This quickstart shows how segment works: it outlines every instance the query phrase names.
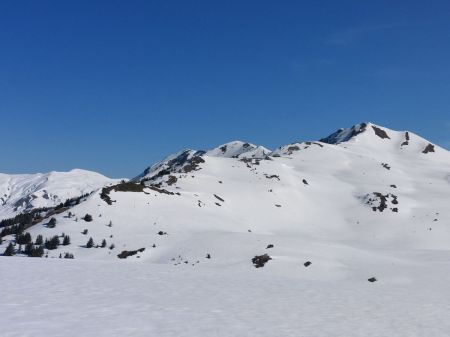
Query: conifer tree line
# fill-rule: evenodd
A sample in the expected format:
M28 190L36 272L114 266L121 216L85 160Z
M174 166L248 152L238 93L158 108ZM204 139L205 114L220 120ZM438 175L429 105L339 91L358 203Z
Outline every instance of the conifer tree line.
M33 242L32 237L30 233L26 232L27 233L19 233L15 235L14 244L11 240L3 253L3 256L12 256L18 254L24 254L30 257L41 257L45 254L45 249L50 250L57 249L59 245L65 246L70 245L71 241L70 236L64 234L60 237L62 237L62 243L58 235L54 235L53 237L44 239L42 235L38 235L34 243ZM73 254L65 253L65 258L73 258ZM0 242L1 244L1 237Z

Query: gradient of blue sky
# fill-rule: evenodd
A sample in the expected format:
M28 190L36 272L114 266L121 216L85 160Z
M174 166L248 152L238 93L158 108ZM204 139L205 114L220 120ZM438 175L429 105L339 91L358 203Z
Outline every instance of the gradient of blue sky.
M444 146L450 146L450 2L446 1L237 1L35 1L0 1L0 133L1 137L0 172L15 173L70 169L76 167L95 170L114 177L133 176L155 161L182 148L205 149L236 138L273 148L292 141L317 139L343 127L367 120L395 129L408 129Z

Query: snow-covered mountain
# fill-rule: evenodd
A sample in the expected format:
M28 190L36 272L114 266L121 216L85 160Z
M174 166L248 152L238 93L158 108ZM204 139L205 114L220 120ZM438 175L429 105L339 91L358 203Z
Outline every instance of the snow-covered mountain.
M149 167L130 181L113 181L95 173L76 170L65 174L0 176L2 199L0 215L7 216L30 210L28 215L0 222L0 252L18 256L46 256L50 259L0 258L0 269L9 271L0 292L4 308L0 320L7 336L32 335L44 330L47 336L59 336L63 330L74 336L207 336L399 336L447 336L450 326L446 318L449 314L450 208L450 152L410 132L394 131L368 122L335 132L319 141L295 142L270 151L257 145L235 141L208 151L183 150ZM44 211L32 211L33 207L49 207ZM56 205L71 197L75 199L62 205ZM57 257L76 258L69 262ZM59 317L49 324L48 317ZM89 196L76 197L94 190Z
M109 183L117 182L117 180L110 179L98 173L79 169L75 169L68 172L52 172L43 174L39 173L35 174L0 174L0 220L12 217L20 213L26 212L35 208L52 207L64 202L68 199L89 193Z
M45 252L51 257L68 251L78 258L115 259L121 251L144 249L133 257L160 263L193 263L248 264L249 258L257 254L272 253L277 261L268 264L286 264L309 257L322 261L322 266L342 271L347 259L357 251L362 260L370 249L391 248L450 249L450 211L447 204L450 196L450 152L410 132L398 132L368 122L346 129L341 129L320 141L294 143L282 146L271 152L263 147L237 141L225 144L208 151L184 150L150 167L131 181L101 188L112 181L102 176L82 171L42 176L18 176L14 179L2 178L4 201L1 214L11 214L20 205L20 210L57 204L66 198L100 188L83 202L55 215L56 226L49 229L47 216L28 229L33 238L40 234L47 238L60 234L70 235L72 244ZM114 249L88 249L83 247L91 236L95 246L105 240L107 247L113 245ZM92 215L93 221L82 220L86 213ZM9 235L3 243L2 250L13 237ZM275 248L265 250L270 243ZM205 259L208 254L215 258Z

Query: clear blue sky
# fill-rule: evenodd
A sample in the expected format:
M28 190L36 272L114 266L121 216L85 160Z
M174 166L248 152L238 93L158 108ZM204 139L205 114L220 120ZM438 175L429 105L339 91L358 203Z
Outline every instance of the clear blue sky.
M317 139L343 127L366 121L401 130L408 129L444 146L450 147L450 1L244 1L172 1L168 0L152 1L23 1L0 1L0 172L16 173L83 168L98 171L113 177L132 177L163 156L184 148L206 149L237 138L273 148L293 141Z

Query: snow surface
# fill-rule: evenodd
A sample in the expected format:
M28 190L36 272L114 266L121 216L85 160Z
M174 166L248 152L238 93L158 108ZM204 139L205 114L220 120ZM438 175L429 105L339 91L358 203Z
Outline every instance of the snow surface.
M450 246L450 153L412 133L400 132L366 123L356 133L348 132L328 138L330 142L299 142L280 147L267 156L257 158L239 157L243 142L226 148L224 155L213 152L186 150L169 157L146 170L133 181L146 184L142 192L109 192L111 204L106 203L98 190L81 203L58 215L55 228L47 228L47 219L28 229L34 239L39 233L46 238L63 233L70 236L72 244L47 252L49 259L0 257L0 269L8 271L8 277L2 278L0 327L6 328L5 336L56 336L62 332L80 336L449 336L450 328L447 318L450 312L449 268ZM254 268L251 258L267 253L273 258L262 268ZM104 239L116 248L84 248L90 236L98 244ZM146 249L124 260L116 258L119 252ZM67 252L73 253L76 260L61 260L56 257ZM94 217L91 223L81 219L87 212ZM14 238L10 236L4 238L0 251ZM366 281L374 276L379 281L372 283ZM302 266L307 261L313 262L309 267ZM6 284L14 283L13 291Z
M2 273L0 292L0 320L2 337L91 337L206 336L319 337L381 337L416 336L439 337L448 336L450 329L450 299L448 261L450 256L448 251L387 252L379 251L363 264L353 263L353 274L337 280L333 272L320 275L314 262L308 269L298 264L288 269L274 270L276 263L260 269L230 265L225 267L175 268L169 265L103 261L15 258L0 258L0 269ZM379 282L370 283L365 280L375 272ZM382 256L390 257L384 262Z

